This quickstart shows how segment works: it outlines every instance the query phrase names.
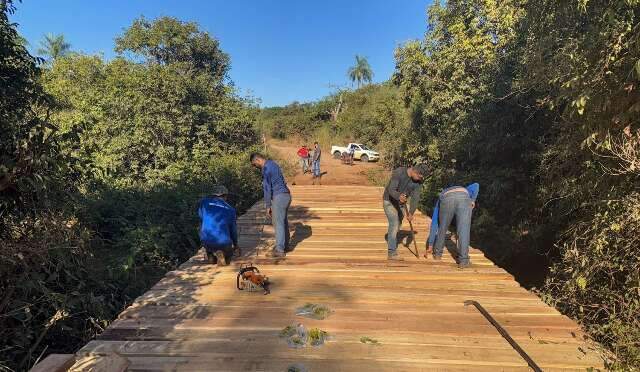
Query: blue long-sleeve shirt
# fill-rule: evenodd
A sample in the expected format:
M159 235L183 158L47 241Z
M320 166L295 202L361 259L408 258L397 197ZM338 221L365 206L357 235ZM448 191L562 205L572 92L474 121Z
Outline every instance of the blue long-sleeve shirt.
M273 160L267 160L262 170L264 199L266 209L271 207L272 200L277 194L290 193L280 167Z
M201 200L198 210L198 213L201 220L200 236L201 242L216 246L223 247L232 245L237 245L238 241L236 218L236 210L222 199L218 197L208 197Z
M428 240L428 245L433 246L437 237L439 226L439 206L440 198L443 194L452 189L457 188L462 186L452 186L446 188L440 193L435 205L432 216L432 220ZM479 191L479 183L474 183L465 187L467 190L472 201L475 201L478 195Z

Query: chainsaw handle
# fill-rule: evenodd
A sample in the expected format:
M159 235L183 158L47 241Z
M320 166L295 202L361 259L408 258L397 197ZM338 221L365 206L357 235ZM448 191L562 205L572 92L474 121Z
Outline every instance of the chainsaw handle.
M241 278L245 272L251 271L256 273L260 273L259 269L253 266L250 266L250 264L247 264L247 266L241 268L238 274L237 275L237 289L240 290L244 290L239 285Z

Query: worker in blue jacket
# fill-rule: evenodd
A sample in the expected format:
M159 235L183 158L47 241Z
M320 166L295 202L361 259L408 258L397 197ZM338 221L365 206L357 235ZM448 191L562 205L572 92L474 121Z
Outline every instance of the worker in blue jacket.
M226 202L228 191L224 185L214 185L212 196L206 197L201 200L199 205L198 212L201 221L201 225L199 234L201 242L205 249L209 263L216 263L220 266L227 265L233 254L233 250L239 250L236 217L236 210Z
M459 268L463 269L471 266L469 256L470 231L472 211L475 206L475 202L479 192L479 183L474 183L465 187L459 186L451 186L446 188L440 193L433 212L429 237L427 242L428 250L425 254L426 259L429 251L433 252L433 258L437 260L441 259L445 243L446 233L454 217L456 218L456 227L458 239L458 255L457 260Z

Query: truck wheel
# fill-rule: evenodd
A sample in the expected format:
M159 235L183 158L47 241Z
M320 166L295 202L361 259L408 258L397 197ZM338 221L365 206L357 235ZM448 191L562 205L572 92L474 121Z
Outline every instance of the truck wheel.
M334 159L340 159L341 157L341 153L339 151L335 151L333 154Z
M360 159L361 161L366 163L367 161L368 163L369 159L367 155L362 155Z

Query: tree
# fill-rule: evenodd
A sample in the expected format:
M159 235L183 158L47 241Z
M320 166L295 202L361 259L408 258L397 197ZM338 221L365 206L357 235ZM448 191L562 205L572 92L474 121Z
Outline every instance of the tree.
M358 88L359 88L362 83L365 82L371 83L373 76L373 72L366 58L356 55L355 57L356 61L355 65L349 68L348 75L352 83L356 83Z
M251 101L238 97L224 79L207 66L226 66L227 60L224 53L198 53L201 39L193 38L172 42L173 57L160 61L121 57L110 60L75 53L61 59L58 46L46 70L18 41L15 25L7 18L14 8L11 1L0 0L0 183L0 370L27 371L34 362L51 351L71 352L94 336L131 300L149 288L165 272L191 256L197 248L197 216L193 212L194 203L216 182L234 186L233 202L241 211L255 202L259 186L259 174L252 171L246 159L258 141L253 127L255 107ZM158 39L167 40L175 29L157 33ZM51 36L52 45L60 44Z
M412 111L412 136L417 138L415 147L409 146L402 155L409 160L425 155L435 170L423 189L434 197L447 182L465 183L474 180L484 186L483 205L474 211L474 238L490 257L500 260L525 285L544 286L545 299L558 307L563 313L576 317L595 338L615 351L622 371L640 365L637 288L640 259L637 250L640 227L640 176L637 171L640 151L640 89L640 60L638 17L640 2L623 0L599 1L509 0L499 2L480 0L450 0L430 6L428 30L424 40L407 43L396 51L395 83L402 89L405 102Z
M46 34L40 43L40 47L37 51L37 53L52 60L56 60L57 58L65 56L69 53L71 48L71 44L66 41L63 34L56 35L50 34Z
M109 184L130 187L145 187L151 185L172 184L196 169L195 162L208 160L218 156L238 154L257 142L249 103L236 96L226 81L229 58L220 48L216 39L198 28L197 24L163 16L155 20L138 19L116 39L116 51L122 55L111 61L103 61L100 57L79 55L59 60L45 74L45 86L67 109L57 112L54 116L64 131L76 127L83 128L79 140L69 145L77 154L100 170L101 178Z
M190 67L198 70L205 71L217 80L218 84L222 84L227 77L230 64L230 57L221 50L219 41L208 33L200 29L196 22L184 22L172 17L163 17L150 21L142 17L135 20L122 36L117 38L115 51L120 54L128 52L141 56L149 62L160 64L185 63Z

